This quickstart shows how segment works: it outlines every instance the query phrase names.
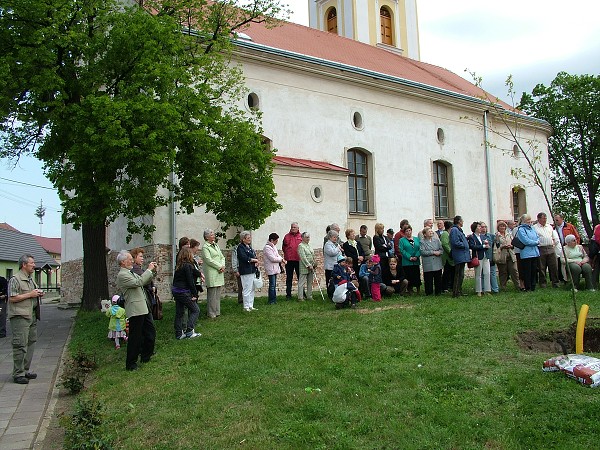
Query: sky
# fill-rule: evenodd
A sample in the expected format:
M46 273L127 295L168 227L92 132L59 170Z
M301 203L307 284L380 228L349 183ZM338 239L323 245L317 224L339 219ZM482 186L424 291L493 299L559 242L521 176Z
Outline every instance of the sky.
M417 0L421 60L448 69L470 81L471 77L464 71L474 72L483 79L482 87L489 92L510 103L505 85L508 76L512 75L516 94L515 103L519 101L522 92L531 92L537 83L549 85L559 71L565 71L571 74L600 74L600 28L597 23L600 16L600 3L596 0L573 0L569 2L554 0L508 0L498 1L464 0ZM0 161L0 222L6 222L25 233L40 234L40 224L35 212L41 200L46 211L41 228L43 236L60 237L60 200L45 177L40 163L31 158L25 158L15 167ZM294 11L291 21L308 26L308 0L283 0Z

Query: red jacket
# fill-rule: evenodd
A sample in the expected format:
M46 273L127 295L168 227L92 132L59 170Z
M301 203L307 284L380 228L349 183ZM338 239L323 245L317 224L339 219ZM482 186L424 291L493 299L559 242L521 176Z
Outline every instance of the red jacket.
M302 240L301 233L299 230L296 234L288 233L284 236L282 248L284 255L284 259L287 261L299 261L300 259L298 252L298 247Z

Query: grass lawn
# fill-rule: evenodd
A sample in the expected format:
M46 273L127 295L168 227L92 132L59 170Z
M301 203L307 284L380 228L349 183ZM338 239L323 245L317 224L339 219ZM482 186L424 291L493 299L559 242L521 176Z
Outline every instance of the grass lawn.
M118 352L106 337L108 321L103 314L79 312L70 349L93 353L100 367L89 376L85 395L95 395L106 407L108 427L118 449L214 449L231 448L268 449L468 449L562 448L577 449L599 448L600 391L585 387L559 373L542 373L542 361L559 353L544 353L520 349L515 338L520 331L535 330L543 333L567 328L575 321L570 291L547 288L531 293L510 292L480 299L473 295L455 300L449 296L384 299L382 303L363 302L359 309L336 311L331 303L319 301L301 303L278 298L277 305L266 305L266 297L255 300L256 311L246 314L232 297L222 300L222 316L212 322L203 317L195 328L203 337L182 341L174 340L172 303L165 305L165 318L157 323L156 356L136 372L125 372L125 346ZM578 307L587 302L591 318L600 316L600 293L578 292Z

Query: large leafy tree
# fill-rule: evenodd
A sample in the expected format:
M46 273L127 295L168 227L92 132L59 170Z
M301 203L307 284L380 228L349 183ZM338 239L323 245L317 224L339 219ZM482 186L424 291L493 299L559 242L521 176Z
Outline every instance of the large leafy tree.
M201 205L220 219L224 229L233 226L255 229L277 208L272 177L272 153L262 142L259 116L250 116L233 106L244 88L240 70L229 60L232 34L250 22L271 21L283 10L269 0L256 0L242 8L229 1L210 2L186 0L127 6L114 0L6 0L0 7L0 109L2 156L15 158L30 152L43 161L46 174L58 190L63 204L63 221L82 229L84 257L84 279L83 308L94 309L108 293L105 245L105 227L120 215L128 218L128 232L150 234L154 228L141 218L153 214L157 207L168 203L172 194L186 213Z
M599 222L600 152L600 76L586 75L571 75L561 71L548 87L538 83L531 94L523 93L519 108L550 123L554 131L548 142L548 152L552 178L552 191L556 210L565 212L574 222L578 215L588 236L592 235L594 225Z

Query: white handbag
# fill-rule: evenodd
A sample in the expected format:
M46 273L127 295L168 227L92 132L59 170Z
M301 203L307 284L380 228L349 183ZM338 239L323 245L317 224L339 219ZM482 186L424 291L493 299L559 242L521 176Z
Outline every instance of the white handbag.
M261 289L263 286L263 281L259 271L257 268L256 272L256 276L253 280L254 288L257 289Z

